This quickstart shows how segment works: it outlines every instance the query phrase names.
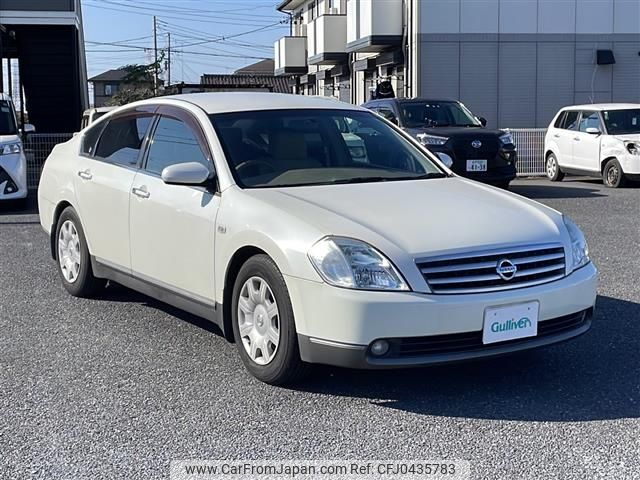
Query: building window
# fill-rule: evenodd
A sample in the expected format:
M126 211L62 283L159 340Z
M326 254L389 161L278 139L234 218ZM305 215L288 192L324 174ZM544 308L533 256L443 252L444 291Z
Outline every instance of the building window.
M114 84L105 84L104 90L105 94L105 96L113 96L118 90L118 86Z

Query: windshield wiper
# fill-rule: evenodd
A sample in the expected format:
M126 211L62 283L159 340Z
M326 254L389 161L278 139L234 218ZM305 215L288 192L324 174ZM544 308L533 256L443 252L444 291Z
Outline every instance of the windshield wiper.
M396 181L419 180L427 179L444 178L448 176L447 174L439 172L431 172L426 174L413 176L391 177L374 176L370 177L357 177L327 182L327 184L345 184L366 183L383 182Z

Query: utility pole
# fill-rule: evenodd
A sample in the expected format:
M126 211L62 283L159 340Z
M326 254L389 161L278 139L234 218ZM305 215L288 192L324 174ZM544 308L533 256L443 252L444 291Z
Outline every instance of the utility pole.
M167 76L167 86L170 87L171 85L171 34L169 31L168 36L168 49Z
M154 47L154 56L155 60L154 67L154 95L157 96L158 92L159 69L158 62L158 56L157 33L157 20L156 16L153 16L153 25Z

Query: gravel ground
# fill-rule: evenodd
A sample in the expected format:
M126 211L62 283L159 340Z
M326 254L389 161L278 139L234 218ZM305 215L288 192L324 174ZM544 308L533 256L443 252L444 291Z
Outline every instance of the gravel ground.
M393 372L357 372L324 367L297 389L274 388L257 382L246 374L233 346L227 344L206 322L118 286L109 287L98 300L72 299L62 289L35 212L13 214L5 209L0 212L0 479L167 479L170 459L466 459L472 463L472 478L544 479L640 478L640 348L640 257L637 252L640 241L640 189L608 190L597 182L578 179L558 184L535 180L517 181L513 190L564 211L583 227L602 277L595 323L591 333L565 344L500 359L462 365Z

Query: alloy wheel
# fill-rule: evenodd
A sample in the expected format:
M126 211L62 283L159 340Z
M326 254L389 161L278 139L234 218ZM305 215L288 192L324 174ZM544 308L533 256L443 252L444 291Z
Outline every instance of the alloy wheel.
M238 300L237 319L241 341L245 350L253 362L259 365L267 365L273 360L277 351L280 339L280 320L278 306L270 286L263 278L255 276L248 279L242 287Z
M548 160L547 161L547 174L548 178L553 179L556 175L557 169L557 165L556 160L554 156L549 156Z
M58 240L58 260L63 275L66 281L70 283L74 283L80 274L81 264L80 238L76 228L72 221L66 220L60 229Z

